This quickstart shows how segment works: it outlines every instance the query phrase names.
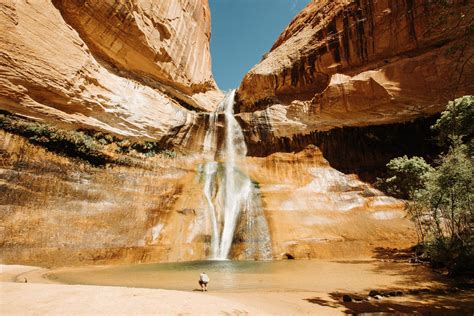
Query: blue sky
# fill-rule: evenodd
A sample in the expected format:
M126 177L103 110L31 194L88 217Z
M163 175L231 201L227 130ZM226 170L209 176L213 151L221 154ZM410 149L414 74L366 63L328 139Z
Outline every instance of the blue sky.
M256 64L260 61L262 57L271 47L281 33L295 16L308 4L311 0L209 0L211 10L212 22L211 48L213 72L215 79L222 90L227 90L238 87L243 76Z

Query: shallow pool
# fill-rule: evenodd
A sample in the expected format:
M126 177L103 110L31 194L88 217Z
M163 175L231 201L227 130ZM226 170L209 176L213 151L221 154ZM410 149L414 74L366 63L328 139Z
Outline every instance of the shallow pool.
M191 291L199 289L198 280L200 272L206 272L211 278L209 289L215 291L335 291L350 288L354 290L364 291L371 287L406 286L432 279L432 275L428 276L426 269L408 264L373 261L327 261L311 260L307 261L290 260L286 261L199 261L175 263L142 264L122 266L75 268L61 269L48 273L46 277L57 282L71 284L107 285L152 288Z

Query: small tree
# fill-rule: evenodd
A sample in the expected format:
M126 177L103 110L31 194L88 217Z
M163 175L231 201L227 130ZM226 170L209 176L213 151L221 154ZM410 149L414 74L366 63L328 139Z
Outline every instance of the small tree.
M474 115L474 97L466 96L449 103L446 110L442 113L440 118L432 128L438 132L440 144L449 145L448 153L440 156L438 164L435 168L428 165L422 158L416 157L409 158L405 156L393 159L387 165L390 176L383 182L387 187L387 192L399 197L408 199L406 208L414 222L420 244L424 245L432 263L448 267L451 273L466 272L473 272L474 254L473 214L474 188L474 166L472 154L472 143Z
M454 141L460 142L467 144L469 153L471 156L473 154L472 150L474 131L474 96L464 96L448 103L446 110L440 114L442 115L432 127L432 129L438 133L438 140L442 146L453 144Z
M474 183L474 165L472 159L467 156L467 146L460 144L454 144L446 155L442 156L440 165L429 174L426 185L426 189L422 190L420 195L415 198L412 207L417 207L418 213L422 210L428 210L428 216L422 226L425 236L429 236L427 245L428 253L433 263L446 266L455 273L465 270L472 270L473 234L471 224L473 219Z
M421 157L416 157L408 158L405 154L405 156L392 159L387 165L389 177L384 180L379 180L379 186L391 195L404 199L413 199L417 191L424 188L427 175L433 168Z

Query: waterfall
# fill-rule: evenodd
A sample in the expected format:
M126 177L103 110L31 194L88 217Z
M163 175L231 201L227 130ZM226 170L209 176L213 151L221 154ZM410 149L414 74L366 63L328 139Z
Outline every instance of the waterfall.
M200 168L204 178L204 184L203 191L211 224L211 259L228 259L231 250L237 229L244 243L243 256L250 258L269 259L271 254L268 226L261 207L260 196L258 190L250 179L239 167L239 162L246 156L247 150L242 130L233 113L235 89L228 93L215 112L209 115L209 127L206 132L203 143L203 150L206 155L212 154L212 160L204 163ZM217 123L223 114L224 122L223 137L219 143L219 130Z

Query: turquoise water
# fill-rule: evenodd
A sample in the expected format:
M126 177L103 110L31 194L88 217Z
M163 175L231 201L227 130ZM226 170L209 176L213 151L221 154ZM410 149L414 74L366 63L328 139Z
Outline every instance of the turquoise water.
M205 260L201 261L193 261L178 263L172 263L144 264L120 267L111 269L141 272L158 271L202 271L220 273L270 273L277 267L289 266L288 262L262 261L242 261L220 260Z

